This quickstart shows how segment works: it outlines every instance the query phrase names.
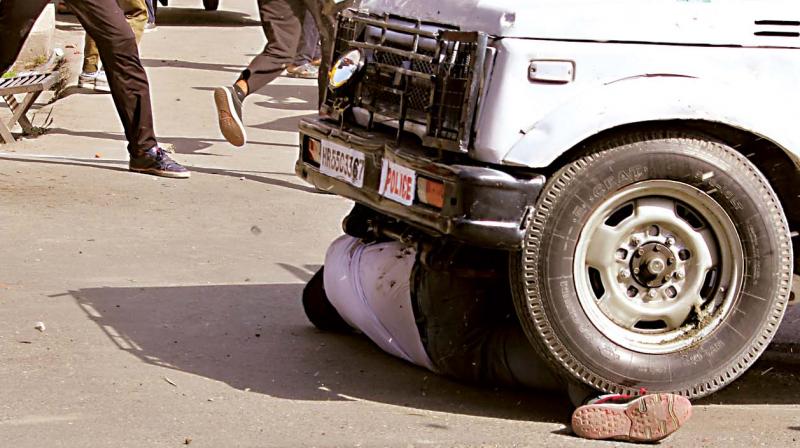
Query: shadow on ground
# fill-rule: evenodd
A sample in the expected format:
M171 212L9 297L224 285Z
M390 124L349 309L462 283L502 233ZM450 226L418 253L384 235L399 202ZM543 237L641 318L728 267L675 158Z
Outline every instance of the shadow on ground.
M203 70L235 73L238 75L242 71L244 67L238 65L200 62L178 60L158 59L154 59L142 58L141 61L144 67L149 68L173 68L195 70ZM235 81L236 76L232 77Z
M299 300L302 284L260 284L150 288L90 288L70 292L86 315L120 349L147 363L224 382L235 388L293 400L366 400L413 408L508 419L566 422L570 412L568 400L560 396L480 389L449 381L385 354L363 337L320 333L305 319ZM299 278L308 278L316 267L307 266L290 269Z
M199 152L208 148L217 143L227 143L225 139L220 138L194 137L174 137L158 136L159 143L168 143L172 145L175 153L186 154L192 154L216 157L221 155ZM123 133L115 132L87 131L79 131L55 127L47 129L47 134L58 134L105 140L128 141ZM247 140L247 146L254 146L281 147L290 148L297 148L296 144Z
M198 8L178 7L171 7L159 6L156 18L156 22L157 26L189 26L222 27L261 26L260 21L253 18L247 14L240 12L221 9L216 11L205 11L202 6L202 2L198 1Z
M251 171L235 171L218 168L209 168L187 165L191 172L231 177L258 182L268 185L315 194L324 194L314 188L272 176L285 177L291 173ZM63 165L115 171L127 172L127 161L103 159L61 158L46 158L16 157L6 154L0 154L0 160L8 160L29 163L37 163Z
M260 21L255 19L244 13L236 11L221 10L215 11L205 11L200 0L197 8L159 6L156 23L158 27L164 26L225 27L260 26ZM83 28L73 14L57 14L57 29L64 31L75 31Z
M313 84L309 85L291 85L274 83L269 84L258 91L251 94L246 101L244 107L244 115L247 115L247 109L252 106L283 110L296 111L306 111L316 113L318 101L318 90L317 85ZM192 89L200 91L213 91L215 87L211 86L196 86Z
M567 422L571 409L566 396L528 392L481 389L447 380L385 354L363 337L321 333L307 322L299 302L302 284L237 285L139 288L90 288L69 292L87 316L120 349L147 363L224 382L235 388L293 400L366 400L401 406L461 414L520 420ZM767 355L730 387L704 400L698 404L800 404L800 375L797 368L800 359L796 356L778 361ZM302 282L308 279L316 266L284 266Z

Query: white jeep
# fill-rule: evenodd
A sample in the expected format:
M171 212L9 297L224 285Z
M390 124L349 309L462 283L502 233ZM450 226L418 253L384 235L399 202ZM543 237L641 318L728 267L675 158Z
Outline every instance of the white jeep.
M508 251L516 311L532 344L563 374L607 392L630 392L642 387L700 398L730 383L752 365L772 340L791 298L793 274L800 267L792 247L800 219L800 7L795 0L614 0L604 1L550 0L364 0L359 10L345 11L338 23L330 80L318 117L302 121L297 174L317 187L356 201L368 217L349 226L396 237L441 238Z

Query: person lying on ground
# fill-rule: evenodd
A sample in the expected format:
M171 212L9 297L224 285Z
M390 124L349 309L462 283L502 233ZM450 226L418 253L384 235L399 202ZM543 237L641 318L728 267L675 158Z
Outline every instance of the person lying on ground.
M367 244L363 240L345 235L334 241L327 252L324 265L304 288L302 301L306 314L314 325L323 330L348 333L355 330L364 334L387 353L434 372L479 385L503 386L566 392L576 408L572 416L572 428L576 435L586 438L647 442L663 439L680 428L691 416L691 403L684 397L668 393L642 394L638 396L610 395L595 397L592 391L575 383L566 383L555 376L527 339L514 312L506 275L507 260L502 252L451 246L417 248L394 241Z
M159 146L154 131L148 80L140 60L135 36L116 0L68 0L68 5L86 31L96 42L101 62L105 68L112 97L125 132L130 157L129 170L136 172L171 178L187 178L191 175L187 169L171 159ZM0 73L4 73L14 64L35 21L50 0L0 0Z

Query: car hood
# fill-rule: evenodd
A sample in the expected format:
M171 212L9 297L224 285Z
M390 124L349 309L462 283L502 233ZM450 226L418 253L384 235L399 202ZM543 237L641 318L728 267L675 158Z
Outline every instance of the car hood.
M577 0L363 0L361 8L377 13L388 13L457 25L462 29L482 31L496 37L508 37L589 41L635 42L716 45L785 47L800 48L800 8L796 0L606 0L602 2Z

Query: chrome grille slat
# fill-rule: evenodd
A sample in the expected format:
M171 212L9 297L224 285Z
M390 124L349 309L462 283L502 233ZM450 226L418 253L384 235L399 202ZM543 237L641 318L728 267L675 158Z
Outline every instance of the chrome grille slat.
M409 120L425 127L425 135L420 135L423 145L435 148L463 152L468 151L472 142L474 117L479 92L483 82L483 65L488 39L484 33L459 31L456 27L389 15L377 16L351 10L340 17L337 30L334 57L356 47L365 53L366 64L361 76L350 90L342 91L328 91L324 103L327 110L340 117L344 114L342 103L396 120L399 139L403 132L403 126Z

